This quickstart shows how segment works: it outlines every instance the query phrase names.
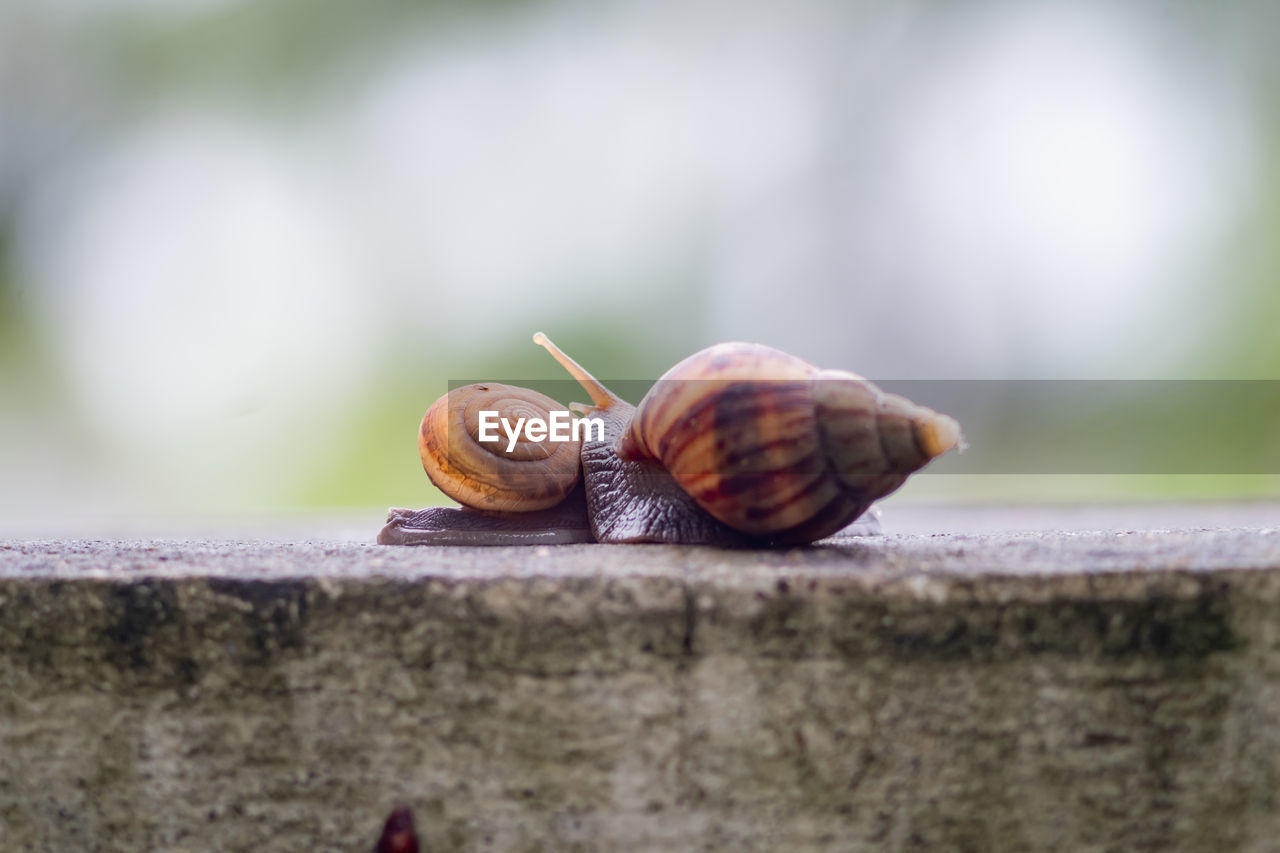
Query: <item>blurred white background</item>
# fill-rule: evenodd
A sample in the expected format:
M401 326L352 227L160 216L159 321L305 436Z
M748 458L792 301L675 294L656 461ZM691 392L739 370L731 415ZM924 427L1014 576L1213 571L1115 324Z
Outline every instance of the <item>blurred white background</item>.
M1277 143L1279 5L1263 3L931 2L660 3L565 0L477 3L8 0L0 9L0 511L10 519L76 513L243 511L342 505L420 504L436 499L415 459L416 420L449 379L555 376L556 370L528 338L540 328L603 377L654 378L682 356L716 340L753 339L877 378L1280 378L1280 148Z

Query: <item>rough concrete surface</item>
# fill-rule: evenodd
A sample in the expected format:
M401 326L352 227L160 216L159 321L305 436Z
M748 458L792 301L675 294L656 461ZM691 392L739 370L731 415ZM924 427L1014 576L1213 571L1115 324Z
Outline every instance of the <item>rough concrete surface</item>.
M1026 510L966 510L960 526L989 532L909 533L776 552L733 552L662 546L579 546L486 549L388 547L334 540L130 539L0 540L0 850L369 850L393 804L412 805L426 850L1275 850L1280 829L1280 506L1250 505L1227 512L1181 508L1171 530L1158 508L1113 511L1111 529L1077 529L1025 530Z

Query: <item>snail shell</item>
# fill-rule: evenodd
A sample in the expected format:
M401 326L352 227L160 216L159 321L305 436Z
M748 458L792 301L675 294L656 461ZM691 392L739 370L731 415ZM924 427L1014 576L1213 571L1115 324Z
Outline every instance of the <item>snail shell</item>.
M962 440L955 420L883 391L864 378L844 371L821 370L794 356L763 345L732 343L717 345L690 356L669 370L643 399L617 449L623 459L656 458L679 485L711 516L745 534L782 543L808 542L831 535L862 514L877 499L897 489L910 474Z
M424 469L431 481L447 495L465 506L480 510L506 512L525 512L549 508L561 503L579 482L581 441L535 442L525 439L523 430L512 451L507 453L508 437L499 429L499 442L480 442L479 412L494 411L514 425L520 417L548 419L551 411L562 408L555 400L533 390L497 383L482 383L458 388L439 398L427 411L419 429L419 449Z

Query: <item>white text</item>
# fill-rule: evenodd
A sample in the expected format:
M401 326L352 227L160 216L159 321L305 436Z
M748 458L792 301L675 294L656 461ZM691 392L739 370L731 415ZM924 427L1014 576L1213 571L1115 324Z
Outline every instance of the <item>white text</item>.
M539 443L545 441L559 442L603 441L604 433L604 419L592 417L575 418L568 410L556 410L549 413L549 419L517 417L514 425L497 411L481 410L479 414L479 441L483 443L497 442L502 440L497 431L500 425L508 440L506 452L510 454L514 449L522 432L528 441Z

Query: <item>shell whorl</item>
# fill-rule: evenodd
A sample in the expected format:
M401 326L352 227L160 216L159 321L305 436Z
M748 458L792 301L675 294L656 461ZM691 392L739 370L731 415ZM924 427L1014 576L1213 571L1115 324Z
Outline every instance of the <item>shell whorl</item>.
M796 357L760 344L721 344L690 356L665 374L640 403L630 427L618 445L623 458L657 458L687 493L716 519L747 534L782 542L810 542L836 532L864 512L874 501L898 488L908 475L961 441L956 421L884 391L857 375L841 371L822 371Z
M424 468L431 481L451 498L473 509L513 512L540 510L559 504L577 484L580 476L580 442L528 441L523 434L509 453L507 436L500 426L497 443L479 441L479 412L496 411L514 426L518 417L549 419L551 411L564 408L550 397L528 389L497 383L483 383L456 389L439 398L426 412L419 429L419 449Z

